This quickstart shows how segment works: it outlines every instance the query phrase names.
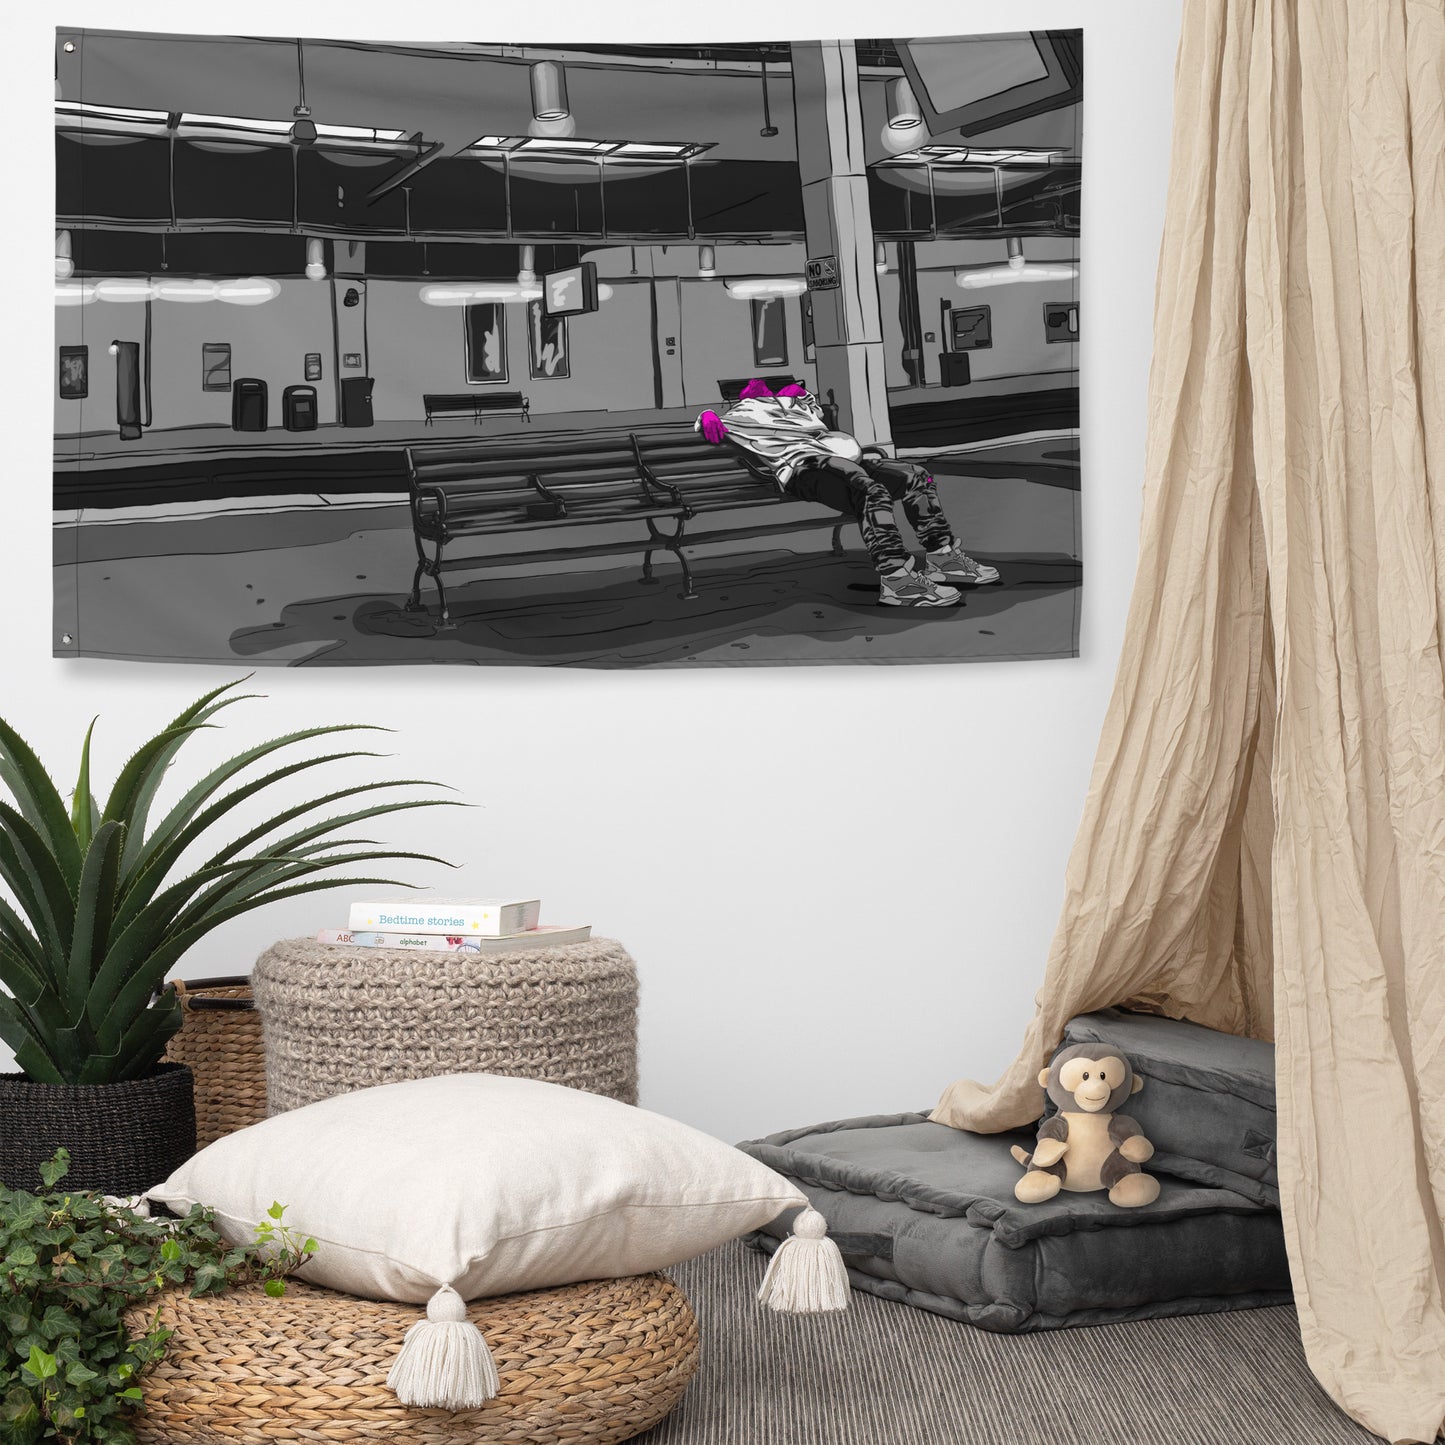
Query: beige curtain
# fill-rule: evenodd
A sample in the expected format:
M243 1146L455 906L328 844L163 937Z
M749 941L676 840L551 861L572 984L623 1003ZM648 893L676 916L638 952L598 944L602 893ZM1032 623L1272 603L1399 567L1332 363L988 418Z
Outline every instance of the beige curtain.
M1037 1010L1018 1060L992 1089L962 1080L945 1091L935 1118L986 1133L1026 1123L1041 1112L1034 1076L1072 1013L1121 1002L1276 1041L1283 1212L1305 1348L1313 1371L1344 1409L1389 1441L1432 1441L1445 1420L1445 549L1445 0L1185 0L1168 214L1160 267L1140 569L1121 661Z

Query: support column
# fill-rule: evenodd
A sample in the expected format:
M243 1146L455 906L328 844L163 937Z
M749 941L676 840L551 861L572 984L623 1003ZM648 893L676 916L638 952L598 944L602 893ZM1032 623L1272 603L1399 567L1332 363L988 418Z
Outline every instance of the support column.
M339 424L345 414L343 383L360 381L370 374L367 313L366 246L364 242L337 240L332 247L333 273L329 283L332 291L333 335L333 354L331 372L334 396L334 421ZM357 305L345 306L345 296L353 288L358 294ZM346 361L348 355L359 359L351 366Z
M837 408L838 426L866 445L892 446L886 393L883 338L863 140L856 54L852 41L793 42L792 79L809 271L837 284L821 286L812 292L819 397Z
M901 358L903 367L911 386L923 387L926 378L922 336L921 306L918 285L915 243L909 239L897 242L899 299L899 318L903 341Z

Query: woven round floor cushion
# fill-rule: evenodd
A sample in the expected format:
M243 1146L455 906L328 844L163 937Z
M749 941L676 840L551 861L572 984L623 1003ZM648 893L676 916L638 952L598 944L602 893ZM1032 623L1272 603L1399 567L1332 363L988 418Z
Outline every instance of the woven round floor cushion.
M266 1445L277 1443L404 1441L409 1445L457 1445L461 1442L533 1442L537 1445L605 1445L631 1439L663 1419L678 1403L698 1362L697 1322L683 1293L661 1275L647 1275L504 1296L469 1305L469 1316L485 1334L500 1375L500 1393L481 1407L457 1412L402 1406L385 1382L407 1329L419 1319L416 1307L367 1301L291 1281L283 1298L269 1300L256 1285L197 1300L175 1290L161 1297L161 1322L172 1331L163 1357L140 1380L146 1408L135 1417L139 1440L160 1445Z
M634 961L618 943L604 939L548 948L497 954L346 947L293 938L273 945L257 962L251 980L264 1029L268 1108L272 1115L361 1088L447 1073L484 1072L538 1079L637 1102L637 979Z

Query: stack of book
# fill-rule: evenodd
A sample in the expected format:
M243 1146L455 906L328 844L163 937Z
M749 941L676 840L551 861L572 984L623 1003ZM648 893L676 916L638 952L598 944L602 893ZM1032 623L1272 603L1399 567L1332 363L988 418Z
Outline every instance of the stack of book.
M565 926L540 924L540 900L383 900L362 901L351 905L347 930L321 929L316 936L320 943L375 948L497 953L583 942L590 938L591 925Z

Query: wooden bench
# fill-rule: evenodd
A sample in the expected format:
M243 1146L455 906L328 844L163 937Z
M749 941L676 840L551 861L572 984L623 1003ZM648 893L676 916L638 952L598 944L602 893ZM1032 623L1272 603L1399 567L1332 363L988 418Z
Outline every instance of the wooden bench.
M658 551L668 551L680 565L684 599L698 597L683 546L727 539L742 539L831 526L833 552L842 554L841 530L857 519L824 510L805 518L785 517L744 527L694 533L688 525L700 516L753 508L761 514L792 500L737 447L709 445L689 427L670 426L632 432L555 436L544 444L478 442L436 447L408 447L405 452L417 564L408 608L421 611L422 577L430 576L436 586L442 623L450 624L444 573L568 557L643 553L642 582L655 583L653 559ZM642 524L646 536L582 544L569 542L568 530L609 523ZM521 551L487 552L486 538L523 533L545 534L545 544Z
M470 415L476 422L486 415L519 414L530 423L530 399L523 394L515 391L474 392L447 394L423 394L426 425L430 425L436 416Z

